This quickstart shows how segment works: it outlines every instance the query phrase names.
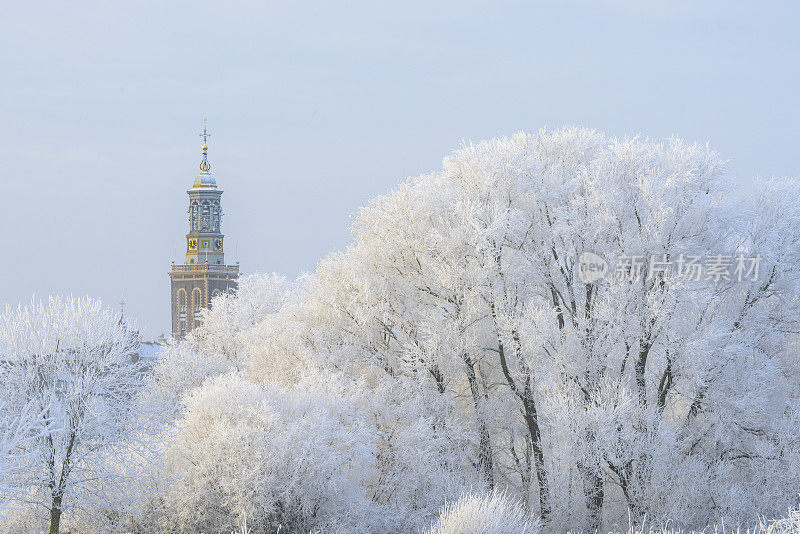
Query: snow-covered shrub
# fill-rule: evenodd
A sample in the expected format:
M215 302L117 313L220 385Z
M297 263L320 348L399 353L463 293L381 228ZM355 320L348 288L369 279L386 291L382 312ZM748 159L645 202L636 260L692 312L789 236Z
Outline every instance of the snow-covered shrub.
M496 491L485 495L469 494L452 503L447 503L443 508L439 517L424 534L537 534L541 529L539 521L532 517L525 507L509 498L505 493Z
M162 517L162 527L188 532L203 531L230 531L246 517L249 525L257 531L274 532L280 527L291 532L306 532L316 529L332 532L367 532L374 529L371 519L381 515L370 511L371 504L361 486L361 481L370 475L375 439L353 405L333 378L316 376L291 389L248 382L238 372L210 379L187 396L176 439L168 446L167 455L172 464L173 480L165 496L167 513Z
M163 349L151 375L148 379L148 387L141 400L157 409L162 409L162 417L166 420L178 416L181 408L180 401L183 395L200 386L206 378L222 375L236 369L235 364L214 354L199 349L188 342L182 343L172 343Z
M150 384L143 401L162 408L167 418L177 415L183 395L202 384L204 379L248 368L256 353L269 343L258 334L263 330L267 332L264 336L270 335L277 327L262 326L262 323L275 324L274 318L290 298L296 285L287 283L284 277L274 274L256 273L240 277L237 291L231 294L223 293L213 299L211 308L202 310L202 326L189 333L186 339L171 344L163 350L150 378Z
M466 479L457 461L462 457L457 448L464 446L436 429L436 422L425 417L421 403L405 395L395 405L386 397L400 393L370 388L362 381L353 383L341 377L322 371L309 374L292 387L251 382L238 372L210 378L186 395L175 436L165 443L166 468L164 475L169 482L160 489L160 509L149 510L140 523L186 532L232 530L246 518L249 526L257 531L275 531L279 526L290 532L306 532L317 529L323 532L409 532L426 526L446 499L461 494L474 479Z

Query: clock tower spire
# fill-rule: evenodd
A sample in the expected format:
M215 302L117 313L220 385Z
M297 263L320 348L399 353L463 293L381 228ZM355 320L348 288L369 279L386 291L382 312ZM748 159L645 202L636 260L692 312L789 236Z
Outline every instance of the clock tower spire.
M200 325L200 311L210 306L212 298L221 293L237 288L238 265L225 265L224 256L224 237L221 231L221 221L222 215L221 198L223 191L217 187L216 181L211 173L211 166L208 160L208 143L209 134L204 120L203 132L199 135L203 139L202 158L199 167L200 171L187 193L189 197L189 231L186 237L185 263L181 265L173 264L171 273L172 323L173 337L182 338L187 333Z

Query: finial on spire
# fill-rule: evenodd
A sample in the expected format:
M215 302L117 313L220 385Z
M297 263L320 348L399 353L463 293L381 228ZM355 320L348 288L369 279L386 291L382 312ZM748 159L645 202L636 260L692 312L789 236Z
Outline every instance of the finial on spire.
M207 159L207 152L208 148L207 144L207 140L210 135L207 131L207 120L208 119L204 118L204 122L203 131L200 135L204 143L202 147L203 154L201 163L199 167L202 172L207 173L210 171L210 165Z
M207 140L210 135L207 131L207 118L204 118L204 122L203 131L200 135L201 138L203 138L204 144L204 146L207 145Z

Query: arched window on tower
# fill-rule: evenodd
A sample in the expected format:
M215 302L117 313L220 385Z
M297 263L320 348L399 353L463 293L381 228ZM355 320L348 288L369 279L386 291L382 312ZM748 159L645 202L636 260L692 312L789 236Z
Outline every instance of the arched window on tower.
M211 209L208 201L204 201L202 206L201 223L201 230L207 231L211 229Z
M193 309L195 316L200 312L202 305L202 294L200 288L195 288L192 292L192 299Z
M200 317L200 313L202 306L202 293L199 288L195 288L192 292L192 303L193 315L192 319L193 328L198 328L201 324Z
M212 231L216 232L220 232L220 224L221 220L220 213L219 201L214 201L212 209L211 226Z
M191 231L197 231L199 228L199 212L198 203L196 200L191 202L190 213Z
M179 310L180 314L185 316L186 310L186 299L187 297L185 289L178 289L178 298Z
M180 333L181 338L185 336L186 332L186 315L187 295L185 290L181 288L177 293L177 300L179 312L179 318L178 316Z

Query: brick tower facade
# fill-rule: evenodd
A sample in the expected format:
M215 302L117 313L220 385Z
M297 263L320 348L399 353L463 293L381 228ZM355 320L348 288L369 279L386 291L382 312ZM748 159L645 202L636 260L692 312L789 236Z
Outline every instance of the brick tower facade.
M186 236L186 255L184 264L172 264L172 269L169 274L171 281L171 301L172 333L175 338L183 338L191 330L200 326L200 311L210 306L211 301L216 295L236 289L239 272L239 265L226 265L224 259L223 235L221 231L221 220L222 216L221 199L223 191L218 188L215 180L211 174L207 154L207 140L209 136L204 126L203 135L202 160L200 164L200 171L191 188L187 191L189 198L189 232Z

